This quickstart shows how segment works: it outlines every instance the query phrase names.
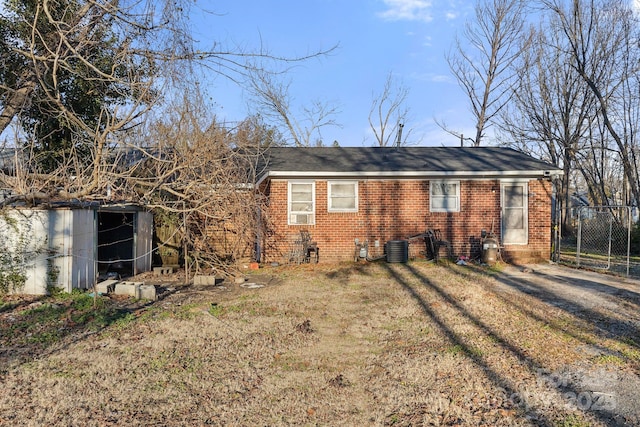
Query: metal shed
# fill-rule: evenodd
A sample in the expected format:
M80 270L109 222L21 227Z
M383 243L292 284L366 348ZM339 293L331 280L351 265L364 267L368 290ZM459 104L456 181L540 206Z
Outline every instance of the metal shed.
M47 286L56 286L67 292L77 289L90 289L98 279L100 266L107 266L114 262L113 257L131 266L128 276L151 270L153 217L151 213L133 205L100 205L96 203L78 203L32 208L15 207L4 211L0 219L0 238L4 241L5 265L10 261L14 269L25 276L24 287L15 291L30 294L47 294ZM126 225L118 231L108 230L114 223L114 218L124 218ZM101 235L116 237L102 241ZM100 245L106 245L111 249L105 252Z

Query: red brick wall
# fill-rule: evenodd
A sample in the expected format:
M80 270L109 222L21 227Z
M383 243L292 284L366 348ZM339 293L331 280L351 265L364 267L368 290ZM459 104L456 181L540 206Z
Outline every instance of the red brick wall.
M451 242L454 255L479 256L480 230L492 230L500 238L500 182L496 180L476 181L461 181L460 196L460 212L429 212L429 181L393 180L366 180L358 182L359 202L358 213L336 213L327 211L327 180L316 180L316 225L287 225L287 180L273 180L263 190L270 200L265 213L265 238L262 245L263 261L284 261L290 249L290 238L301 230L308 230L320 249L320 260L349 260L354 258L354 239L368 240L370 257L382 256L385 241L402 239L432 229L440 229L443 238ZM529 245L504 247L503 255L510 261L545 259L549 258L551 233L550 228L550 182L532 179L529 183ZM416 241L410 245L410 254L413 258L425 250L423 241ZM374 247L377 239L380 247Z

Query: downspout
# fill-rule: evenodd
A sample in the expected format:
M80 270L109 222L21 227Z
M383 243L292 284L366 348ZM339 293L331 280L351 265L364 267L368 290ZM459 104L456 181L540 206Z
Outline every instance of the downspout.
M563 212L562 207L564 194L562 194L562 183L559 177L557 175L552 177L552 184L554 196L554 213L553 236L552 234L553 242L553 246L552 261L556 262L560 262L560 257L563 216Z
M256 215L256 221L257 219L255 238L254 257L255 257L254 261L260 263L262 258L261 250L261 246L262 226L262 210L259 204L256 209L257 210Z

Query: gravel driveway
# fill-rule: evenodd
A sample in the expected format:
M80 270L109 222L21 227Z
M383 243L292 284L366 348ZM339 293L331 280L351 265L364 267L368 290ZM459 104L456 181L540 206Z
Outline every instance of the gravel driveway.
M640 281L591 271L578 270L555 264L541 264L522 267L508 266L499 276L501 291L508 293L526 293L554 307L571 313L589 323L598 334L606 338L618 340L640 347ZM640 425L640 379L639 372L630 372L624 369L612 370L610 366L606 369L597 369L580 366L567 366L558 385L579 391L606 396L611 403L611 407L607 409L612 415L611 425ZM611 351L595 345L585 344L578 349L595 358L614 359L618 355Z

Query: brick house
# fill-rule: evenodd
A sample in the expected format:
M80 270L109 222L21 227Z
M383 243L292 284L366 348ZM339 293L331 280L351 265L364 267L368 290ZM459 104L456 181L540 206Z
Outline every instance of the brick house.
M450 242L454 256L479 257L481 230L493 231L500 242L502 258L508 261L529 261L549 259L551 236L552 177L562 174L560 169L509 148L485 147L403 147L399 148L361 147L325 147L309 148L275 147L268 150L257 183L258 190L265 196L267 203L262 215L264 226L258 252L261 261L283 261L291 249L292 242L301 230L308 231L320 249L320 261L354 260L355 239L368 242L370 257L384 255L385 242L405 239L430 229L439 229L443 239ZM418 257L425 249L424 244L410 243L409 257Z

